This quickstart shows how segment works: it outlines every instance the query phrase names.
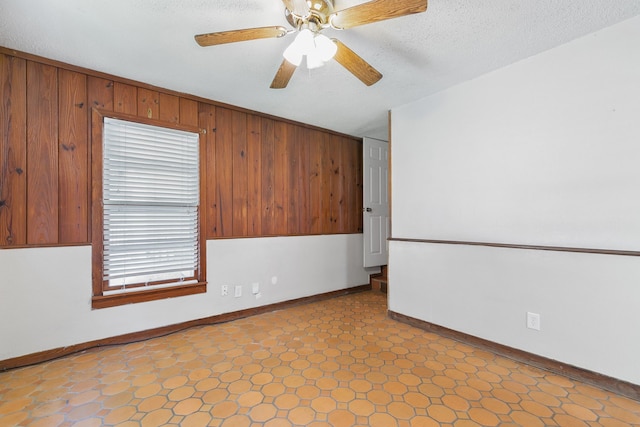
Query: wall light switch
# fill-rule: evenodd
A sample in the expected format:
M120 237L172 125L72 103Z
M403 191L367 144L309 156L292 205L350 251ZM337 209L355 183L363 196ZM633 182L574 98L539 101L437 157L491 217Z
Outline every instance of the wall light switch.
M236 285L235 288L235 294L234 294L236 298L242 296L242 286L240 285Z
M259 293L260 292L260 288L259 283L253 283L252 286L252 293L255 295Z

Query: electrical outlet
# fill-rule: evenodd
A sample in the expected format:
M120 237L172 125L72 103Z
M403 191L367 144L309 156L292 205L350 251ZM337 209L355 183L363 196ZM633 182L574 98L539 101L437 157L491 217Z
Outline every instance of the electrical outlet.
M240 285L236 285L235 288L235 294L234 294L236 298L241 297L242 295L242 286Z
M222 285L221 288L221 296L227 296L228 294L228 286L226 285Z
M539 331L541 328L541 323L540 314L537 313L527 312L527 328L537 330Z

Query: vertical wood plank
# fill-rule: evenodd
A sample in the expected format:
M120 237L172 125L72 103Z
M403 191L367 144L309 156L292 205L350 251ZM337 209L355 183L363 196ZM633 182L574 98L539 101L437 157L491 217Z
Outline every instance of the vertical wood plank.
M331 198L330 202L331 216L330 234L341 233L342 211L342 160L341 137L332 134L329 138L330 142L331 186Z
M88 134L89 141L93 141L94 135L99 130L93 128L96 126L102 126L102 122L96 124L94 120L96 117L92 111L95 108L107 111L114 111L114 82L104 79L91 76L87 77L87 96L90 108L88 112L90 127ZM96 162L92 160L101 158L101 153L99 156L95 153L94 144L91 143L91 147L89 156L93 166ZM96 227L92 227L90 231L89 239L94 240L97 238L93 233ZM96 176L92 169L91 185L95 185L96 181ZM90 210L90 215L94 216L92 212L95 208L95 204L93 201ZM101 161L97 164L102 165ZM102 288L100 287L100 293Z
M261 195L262 209L262 236L270 236L275 234L275 141L274 130L275 124L274 120L263 118L261 121L261 161L262 191Z
M0 54L0 202L0 247L26 244L27 229L26 222L27 199L26 184L26 105L26 60Z
M138 110L137 114L139 117L143 117L151 119L159 119L159 94L157 91L153 91L143 88L138 88Z
M297 171L298 177L298 212L299 216L298 221L298 234L302 235L306 235L310 233L310 229L309 182L309 129L299 126L297 133L298 138L297 142L298 146L298 167Z
M309 168L308 172L309 180L309 234L322 234L322 205L323 201L322 194L322 159L323 149L321 133L315 130L309 130Z
M247 213L248 205L248 175L247 152L247 114L239 111L232 111L232 127L233 161L232 172L233 200L232 214L233 216L233 236L242 237L247 236L248 230L248 217Z
M27 129L27 244L59 244L58 227L58 111L57 71L55 67L28 61L27 66L27 116L29 125Z
M174 123L180 123L180 99L178 96L161 93L159 95L159 116L160 120L167 122Z
M59 180L59 229L60 243L88 243L90 225L89 216L90 197L89 150L87 137L88 127L86 75L61 69L58 73L59 85L59 145L58 152L59 162L58 166Z
M217 107L216 110L216 182L218 225L218 235L221 237L233 237L233 184L232 180L233 176L233 115L231 110L225 108Z
M200 129L205 131L205 148L204 155L200 161L200 173L204 175L204 181L200 190L204 195L204 201L201 210L202 214L206 219L206 229L204 229L204 233L207 239L212 239L218 237L218 227L217 196L216 189L217 187L216 178L216 108L210 104L200 103L198 107L199 113L198 120Z
M350 158L349 160L350 153L348 149L348 142L345 138L339 137L339 147L341 154L340 171L339 175L340 185L340 220L338 229L340 233L344 233L348 223L348 210L349 197L351 193L350 188L351 183L347 181L346 177L349 171Z
M253 114L247 115L247 162L248 168L247 175L248 191L247 195L248 227L248 235L254 237L262 236L262 176L261 161L262 157L261 148L261 127L262 125L260 116Z
M137 88L134 86L116 82L114 84L114 111L134 115L137 113Z
M356 205L354 214L355 218L355 230L352 232L359 233L363 233L363 216L362 212L363 208L363 144L362 140L357 140L355 149L356 163Z
M287 160L288 180L287 184L288 194L286 209L287 219L287 235L298 235L300 232L300 195L299 154L300 145L299 140L300 127L292 124L286 124L287 134L286 144L287 150Z
M109 111L113 111L114 107L114 84L112 81L100 78L89 76L87 82L87 90L89 103L92 108L97 108Z
M274 124L274 167L275 171L274 180L274 235L287 235L288 225L287 227L288 187L288 155L287 132L287 124L278 120Z
M331 142L330 135L323 133L320 135L321 153L321 168L322 172L321 177L322 201L321 230L322 234L331 234L333 220L331 206L332 196L333 198L331 183L331 179L333 175L333 170L331 160Z
M344 233L352 232L355 225L355 219L353 213L355 206L355 187L356 183L355 178L355 158L353 148L355 144L353 140L349 138L341 138L342 158L341 178L342 186L341 222L340 231Z
M193 126L198 126L199 120L198 106L198 102L188 99L180 97L179 102L179 113L180 123L184 125ZM209 105L207 104L200 104L203 105ZM211 131L209 129L207 133Z

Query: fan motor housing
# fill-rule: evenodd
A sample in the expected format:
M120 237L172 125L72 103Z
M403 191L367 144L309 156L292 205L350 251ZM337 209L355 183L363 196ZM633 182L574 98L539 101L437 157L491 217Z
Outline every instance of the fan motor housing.
M306 0L310 10L310 15L306 17L299 17L292 13L287 9L285 9L285 16L290 25L297 29L301 27L304 24L308 24L310 23L323 28L330 25L329 20L330 16L334 11L333 0Z

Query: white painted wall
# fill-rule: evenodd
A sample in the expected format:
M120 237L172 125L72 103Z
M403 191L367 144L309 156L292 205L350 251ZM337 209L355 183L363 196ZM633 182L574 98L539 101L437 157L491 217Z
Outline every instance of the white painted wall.
M392 111L392 237L615 249L640 251L640 16ZM389 307L393 311L638 384L640 377L637 360L640 349L640 257L631 257L431 244L392 242L390 246L389 283ZM541 313L541 332L526 329L526 311Z
M207 263L208 293L96 310L91 310L91 250L90 246L0 250L0 360L128 333L150 329L235 311L352 287L368 283L368 273L363 267L362 234L213 240L207 242ZM261 296L257 298L250 290L253 282L260 283ZM233 296L234 285L243 285L243 295L239 299ZM220 287L223 283L230 286L230 296L220 296ZM278 282L271 283L275 276Z

